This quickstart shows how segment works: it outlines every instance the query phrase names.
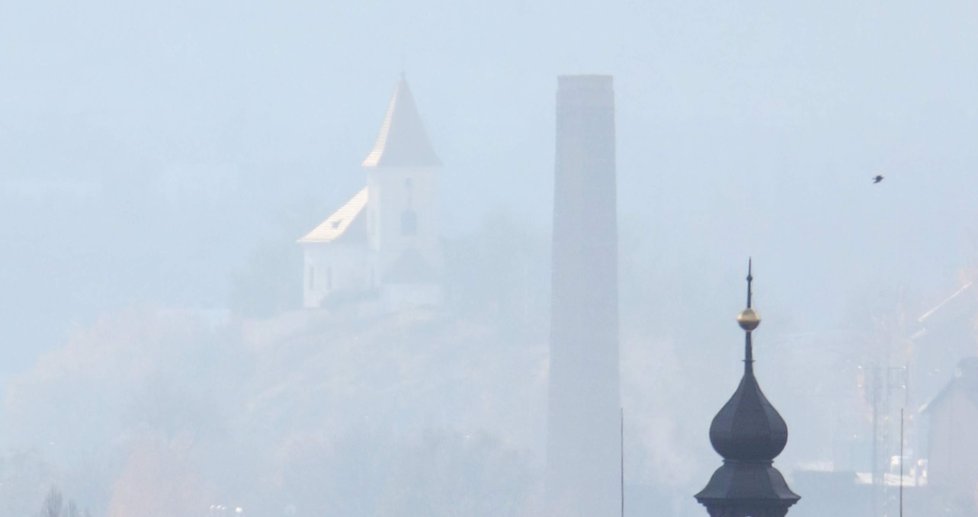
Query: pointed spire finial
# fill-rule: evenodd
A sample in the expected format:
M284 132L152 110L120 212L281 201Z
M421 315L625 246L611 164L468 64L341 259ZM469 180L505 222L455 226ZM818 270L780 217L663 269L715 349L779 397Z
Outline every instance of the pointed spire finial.
M747 282L747 308L751 308L752 304L752 290L751 286L753 278L752 275L752 258L749 256L748 275L746 278Z
M747 282L747 307L737 317L738 325L748 333L755 330L760 323L760 318L757 312L752 309L752 283L753 279L752 272L752 260L749 258L748 273L746 278Z
M749 257L747 281L747 306L737 317L737 321L739 325L745 332L745 373L752 374L753 353L752 346L751 334L759 325L761 320L759 315L752 307L752 283L753 279L752 272L752 261Z
M714 449L724 458L724 463L713 475L705 488L695 496L700 503L706 506L710 515L746 515L785 516L788 508L799 500L799 496L790 490L783 477L773 465L773 459L783 451L788 439L788 428L782 417L764 395L753 372L752 333L760 320L751 307L752 267L749 261L747 280L748 286L748 306L737 319L745 333L744 375L734 394L715 416L711 424L709 436Z

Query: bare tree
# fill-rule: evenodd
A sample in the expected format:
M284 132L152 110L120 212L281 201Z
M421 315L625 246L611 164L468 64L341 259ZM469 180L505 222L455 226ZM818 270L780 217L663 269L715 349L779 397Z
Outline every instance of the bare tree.
M43 503L40 515L43 517L61 517L63 506L63 495L57 487L52 486Z

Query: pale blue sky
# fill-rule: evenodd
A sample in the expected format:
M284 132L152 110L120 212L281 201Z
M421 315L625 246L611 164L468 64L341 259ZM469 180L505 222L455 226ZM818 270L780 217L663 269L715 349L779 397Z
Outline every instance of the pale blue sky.
M555 75L596 71L615 75L618 107L620 211L624 225L673 268L695 261L739 291L740 268L747 254L756 256L771 297L800 317L875 285L907 283L933 298L955 289L957 272L975 261L978 174L978 6L971 1L823 2L803 6L772 2L390 2L118 1L42 1L0 3L0 191L5 198L0 227L8 281L3 306L45 328L48 294L58 286L75 286L75 294L56 294L60 326L94 299L112 307L138 301L220 306L226 281L193 264L212 259L233 269L256 243L283 230L270 221L294 205L325 214L363 184L359 163L370 148L399 73L406 71L434 145L446 165L442 178L447 235L465 235L491 212L506 211L543 230L549 225ZM166 238L142 241L140 220L166 209L196 215L199 225L151 226ZM113 263L106 271L52 258L80 251L96 263ZM139 278L169 276L166 289ZM881 186L868 183L877 172L888 176ZM144 274L118 274L129 267Z

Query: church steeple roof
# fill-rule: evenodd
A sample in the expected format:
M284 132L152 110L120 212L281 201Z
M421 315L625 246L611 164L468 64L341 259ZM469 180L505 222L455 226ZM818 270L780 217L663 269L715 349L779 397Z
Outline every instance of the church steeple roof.
M752 332L760 323L760 317L751 306L751 283L753 279L749 265L748 275L747 307L736 319L745 333L744 375L735 393L714 418L710 428L710 439L714 448L724 459L723 465L715 471L706 487L694 497L706 507L711 516L738 517L783 517L791 506L801 498L788 487L782 475L773 465L773 459L780 454L786 445L788 432L785 422L761 391L753 372Z
M382 126L373 148L362 163L364 168L391 167L439 167L441 163L432 147L420 117L412 94L406 80L402 75L391 100Z
M762 392L754 375L753 364L752 332L760 323L760 317L752 308L752 296L751 285L753 278L749 264L747 296L747 308L738 315L738 323L745 332L745 345L744 374L736 391L714 418L710 430L710 439L714 448L724 459L744 461L770 461L780 454L787 442L788 429L784 420Z

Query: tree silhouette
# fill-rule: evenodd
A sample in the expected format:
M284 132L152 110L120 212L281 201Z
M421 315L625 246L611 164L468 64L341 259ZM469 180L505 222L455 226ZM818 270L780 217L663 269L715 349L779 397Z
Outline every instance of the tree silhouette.
M63 506L63 497L60 491L57 487L52 486L43 503L40 515L43 517L61 517Z

